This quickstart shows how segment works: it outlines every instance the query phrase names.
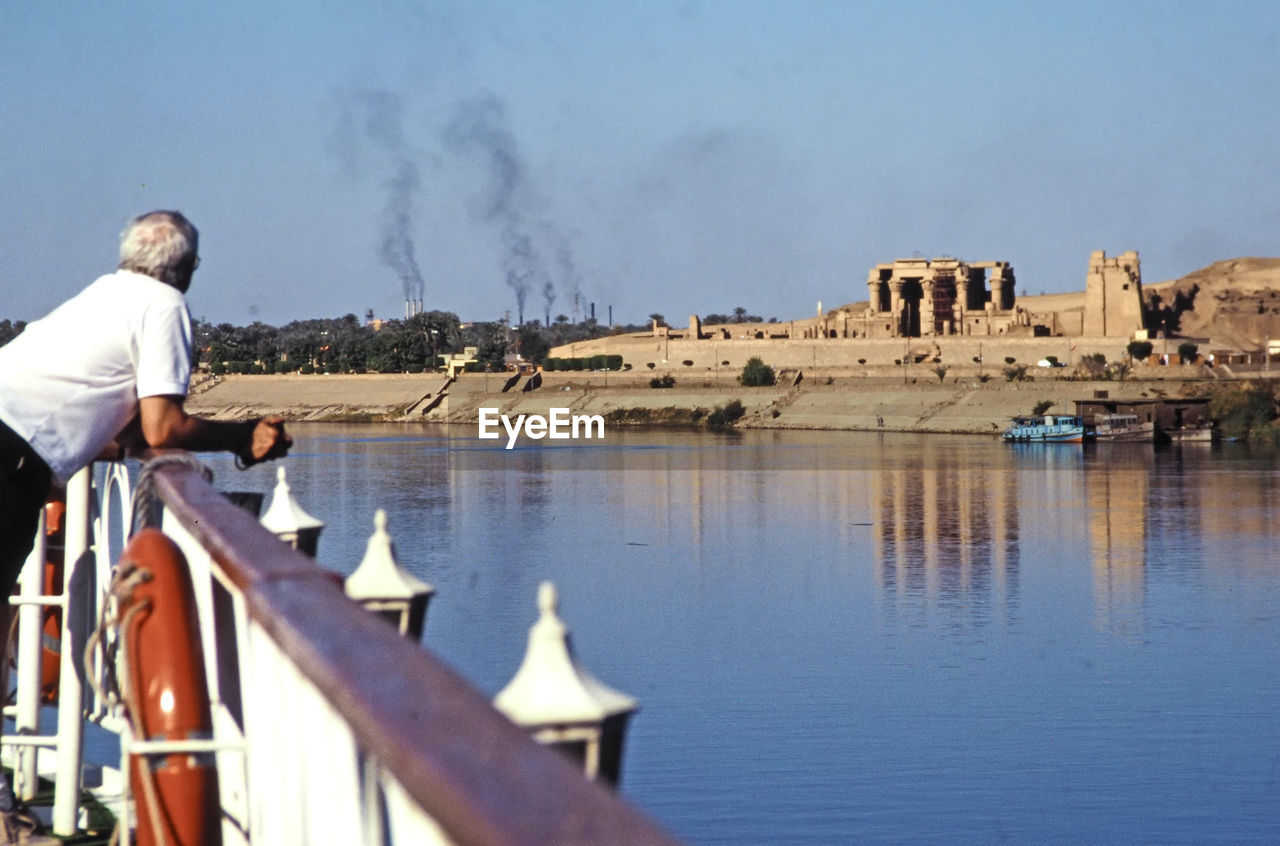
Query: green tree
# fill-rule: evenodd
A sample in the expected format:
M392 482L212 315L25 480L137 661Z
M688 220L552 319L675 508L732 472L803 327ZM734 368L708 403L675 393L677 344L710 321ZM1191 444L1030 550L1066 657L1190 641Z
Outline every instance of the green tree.
M1144 361L1151 356L1153 349L1153 344L1149 341L1134 340L1127 345L1126 350L1130 357L1137 361Z
M229 323L222 323L212 328L209 339L209 360L219 362L246 361L256 357L253 350L242 329Z
M368 358L372 339L353 331L339 339L339 347L337 357L337 364L341 372L365 372L368 368Z
M460 320L457 315L451 312L434 310L414 315L408 322L407 329L421 336L425 358L431 358L443 352L459 351L461 344Z
M724 406L715 408L708 416L706 420L707 425L712 428L722 428L730 426L745 415L745 409L740 400L734 399Z
M551 344L547 337L541 330L536 322L530 322L521 327L516 334L518 349L523 358L534 363L542 363L551 349Z
M1198 357L1198 345L1191 342L1183 342L1178 346L1177 351L1180 358L1183 362L1193 362Z
M0 347L22 332L26 325L25 321L18 321L11 323L9 319L4 319L0 324Z
M747 361L739 378L741 384L748 387L761 386L773 386L776 381L774 370L757 357L752 357Z
M1248 384L1218 392L1210 399L1208 410L1210 415L1218 424L1222 434L1227 437L1243 438L1251 436L1265 429L1267 425L1277 418L1276 398L1271 387L1266 385Z
M1003 370L1006 381L1012 382L1017 381L1025 381L1027 378L1027 365L1011 365Z
M402 372L406 365L401 354L399 334L385 329L374 334L369 344L367 367L370 371L384 373Z
M1080 360L1079 366L1089 378L1096 379L1104 378L1107 374L1107 362L1105 354L1101 353L1085 354Z

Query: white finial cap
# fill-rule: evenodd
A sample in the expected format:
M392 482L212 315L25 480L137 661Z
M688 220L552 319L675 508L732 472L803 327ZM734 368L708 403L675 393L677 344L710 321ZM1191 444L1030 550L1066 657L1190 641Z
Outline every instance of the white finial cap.
M274 490L271 503L266 512L260 519L261 524L275 534L295 532L306 529L319 529L324 527L324 523L303 510L292 495L291 490L286 481L286 469L282 466L277 469L277 484Z
M368 541L365 555L357 569L345 580L345 592L355 600L407 599L424 594L434 594L434 588L429 584L416 578L399 565L391 537L387 531L388 519L385 509L377 509L374 516L374 531Z
M558 597L552 582L543 582L539 588L537 601L540 617L531 627L525 656L521 665L509 683L494 699L495 707L518 725L526 727L572 723L600 723L609 717L635 711L638 706L634 699L605 685L579 666L573 654L568 629L557 615Z

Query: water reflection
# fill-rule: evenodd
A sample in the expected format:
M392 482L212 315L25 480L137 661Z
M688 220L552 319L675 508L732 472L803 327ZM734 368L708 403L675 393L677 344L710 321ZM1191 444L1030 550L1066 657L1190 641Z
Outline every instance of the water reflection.
M890 613L938 608L951 615L955 623L982 625L997 619L1006 621L1017 611L1019 587L1019 531L1018 472L1012 462L993 467L975 466L971 456L954 444L934 444L925 441L885 453L885 469L870 476L872 544L877 580L883 592L883 605Z
M1083 555L1092 573L1092 604L1098 629L1131 635L1144 631L1149 570L1164 567L1186 578L1201 564L1207 538L1275 536L1280 508L1274 481L1246 455L1231 473L1207 446L1159 450L1146 445L1002 445L985 439L759 431L714 439L695 433L624 433L605 444L563 449L527 445L511 451L478 444L471 431L389 427L302 429L310 452L290 461L290 482L301 502L323 502L365 531L374 509L393 503L402 547L421 537L420 575L429 578L488 559L518 565L530 551L565 544L566 528L555 521L576 520L579 533L601 533L613 545L585 545L581 553L618 557L621 547L638 547L698 570L746 548L803 570L870 568L883 614L919 622L937 614L962 628L1018 620L1027 548L1037 546L1035 557L1066 568ZM337 569L352 568L363 550L363 535L350 544L329 534L321 552L343 546Z
M1276 725L1280 672L1269 647L1280 635L1280 574L1274 550L1280 531L1280 481L1275 464L1229 450L1007 445L986 438L814 432L630 433L584 448L479 449L472 429L299 427L288 478L304 507L330 523L321 542L321 562L348 571L362 555L375 507L387 507L401 561L439 590L427 623L426 644L488 693L507 683L522 657L538 581L556 581L586 666L644 703L629 740L625 792L691 843L1016 842L1275 841L1275 742L1260 726ZM231 470L228 459L216 473L242 489L272 490L274 467Z
M1100 629L1119 634L1138 634L1145 628L1144 603L1149 511L1155 465L1152 446L1144 444L1104 444L1090 448L1085 467L1086 514L1092 562L1096 624ZM1176 480L1178 475L1167 477L1166 482Z

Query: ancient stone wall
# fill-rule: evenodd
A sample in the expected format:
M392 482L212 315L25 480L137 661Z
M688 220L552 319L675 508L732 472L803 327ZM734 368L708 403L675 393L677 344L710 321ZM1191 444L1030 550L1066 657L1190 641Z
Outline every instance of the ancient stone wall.
M1132 336L1136 332L1145 328L1141 287L1140 261L1137 252L1130 251L1109 259L1103 251L1095 251L1091 254L1086 281L1085 304L1082 332L1088 335L1117 336Z

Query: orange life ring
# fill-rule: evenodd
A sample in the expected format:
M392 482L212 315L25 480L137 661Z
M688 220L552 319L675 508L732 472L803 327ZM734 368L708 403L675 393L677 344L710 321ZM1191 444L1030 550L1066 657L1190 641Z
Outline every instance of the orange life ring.
M46 525L46 559L44 564L42 594L49 596L61 595L63 588L65 533L65 495L60 492L52 496L45 505ZM41 702L51 704L57 701L61 664L62 610L55 606L48 606L42 610L41 643Z
M133 566L151 575L137 582L127 597L122 597L120 612L124 627L128 710L139 740L182 740L211 737L212 723L193 589L185 557L174 542L157 529L143 529L130 540L121 556L120 567ZM216 770L212 753L177 753L164 756L136 756L130 766L131 789L137 803L137 843L141 846L156 844L215 844L220 842L220 808Z

